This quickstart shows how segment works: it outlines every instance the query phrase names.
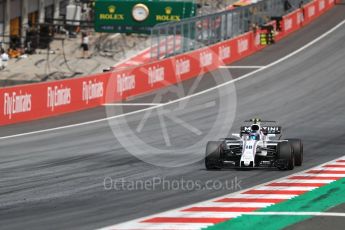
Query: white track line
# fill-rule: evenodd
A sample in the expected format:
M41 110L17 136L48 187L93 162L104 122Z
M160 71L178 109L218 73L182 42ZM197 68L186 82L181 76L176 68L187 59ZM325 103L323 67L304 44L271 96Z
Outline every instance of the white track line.
M261 212L257 211L259 212L243 213L241 214L244 215L278 215L295 216L321 216L338 217L345 217L345 213L341 213L325 212Z
M310 183L314 183L327 184L332 182L336 180L326 180L312 179L306 180L300 179L302 180L298 179L287 179L285 180L279 181L279 183L303 183L307 184Z
M266 67L264 66L220 66L221 69L260 69Z
M276 190L293 191L310 191L316 188L319 188L317 187L305 187L289 186L262 186L262 187L255 189L257 190L261 190L265 191L270 190Z
M338 177L342 178L345 177L345 174L332 174L322 173L316 174L308 173L304 173L306 174L297 175L300 176L305 176L316 177L314 176L321 177ZM306 171L313 170L314 170L314 169L310 169Z
M106 103L108 104L103 104L103 106L158 106L163 104L161 103Z
M211 202L204 202L197 205L199 207L215 207L213 206L222 207L240 207L257 208L261 208L269 206L275 203L265 203L247 202L217 202L213 201ZM232 196L231 198L233 198Z
M313 170L320 171L333 171L331 172L336 171L340 171L345 172L345 168L339 168L325 167L318 167L320 168L316 168L314 169L313 167Z
M232 194L227 194L232 196L227 197L227 195L222 198L257 198L274 199L287 199L285 200L291 199L299 195L295 195L275 194L245 194L236 193ZM276 181L280 180L281 179L277 179ZM268 181L267 183L269 183ZM264 184L266 184L265 182Z
M214 224L206 223L193 223L186 225L188 224L182 223L158 223L153 226L152 224L148 223L147 224L143 224L139 227L141 228L133 228L133 226L129 225L130 224L117 227L116 230L178 230L198 230L203 229L209 226L213 225Z
M205 211L201 212L187 211L183 212L179 211L173 211L166 214L163 214L156 217L180 218L182 217L185 218L234 218L239 217L243 213L245 212L209 212ZM136 226L140 227L139 225ZM142 224L141 222L140 225ZM189 223L184 223L187 224Z
M161 107L173 104L191 98L199 96L214 90L245 79L274 66L275 66L302 52L315 44L332 33L345 24L345 20L344 20L331 29L312 41L293 52L264 67L227 82L220 84L216 86L200 92L169 102L164 104L143 109L124 114L119 115L96 120L92 121L86 122L70 125L36 131L0 137L0 140L2 140L19 137L35 134L40 134L48 132L56 131L64 129L73 128L81 126L93 124L110 120L132 115L136 114Z

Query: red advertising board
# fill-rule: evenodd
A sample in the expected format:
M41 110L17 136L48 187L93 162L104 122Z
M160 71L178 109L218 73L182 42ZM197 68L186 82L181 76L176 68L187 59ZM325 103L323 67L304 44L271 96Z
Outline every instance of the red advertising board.
M104 99L104 87L106 84L107 75L97 75L92 77L88 77L70 80L57 81L48 83L43 83L20 86L5 88L0 88L0 105L2 108L2 112L0 115L0 124L2 125L37 119L47 117L53 116L73 111L76 111L93 107L102 104Z
M282 26L282 30L283 36L286 36L291 33L308 24L324 13L332 7L334 6L334 0L316 0L307 4L301 8L283 17Z

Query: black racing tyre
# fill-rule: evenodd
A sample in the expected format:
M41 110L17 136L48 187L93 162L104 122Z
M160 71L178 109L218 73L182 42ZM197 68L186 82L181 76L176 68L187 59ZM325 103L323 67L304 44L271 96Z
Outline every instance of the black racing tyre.
M295 165L295 161L294 154L291 144L288 142L280 142L282 143L278 143L277 149L278 157L279 160L284 162L285 165L278 168L281 170L293 170Z
M301 140L299 139L288 139L288 141L291 145L293 149L295 160L295 165L297 166L301 166L303 161L303 144Z
M221 159L221 141L209 141L207 144L206 150L205 165L206 169L209 170L221 169L221 164L222 166Z

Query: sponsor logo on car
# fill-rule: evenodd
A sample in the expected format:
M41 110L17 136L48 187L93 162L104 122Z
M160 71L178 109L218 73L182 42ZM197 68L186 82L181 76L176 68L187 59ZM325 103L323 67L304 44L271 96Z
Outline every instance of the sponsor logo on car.
M281 127L279 126L262 126L261 129L261 131L266 132L269 134L280 134L281 132ZM251 126L244 126L241 128L241 132L247 133L251 132Z

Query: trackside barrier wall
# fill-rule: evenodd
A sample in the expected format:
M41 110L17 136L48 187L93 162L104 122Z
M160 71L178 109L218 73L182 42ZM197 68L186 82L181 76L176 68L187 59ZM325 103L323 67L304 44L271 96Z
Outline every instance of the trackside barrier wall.
M282 31L284 37L291 33L308 24L334 6L334 0L317 0L307 4L302 8L295 11L283 17L282 27Z
M0 108L2 108L0 115L0 125L5 125L45 118L92 108L107 103L126 100L129 97L140 95L192 78L199 76L199 75L216 69L225 64L229 64L248 56L264 48L260 43L260 31L255 32L250 32L229 40L204 48L159 61L133 68L119 71L111 72L80 78L43 83L16 86L0 89ZM280 39L286 36L312 21L334 5L334 0L316 0L282 18L282 31L276 36Z

